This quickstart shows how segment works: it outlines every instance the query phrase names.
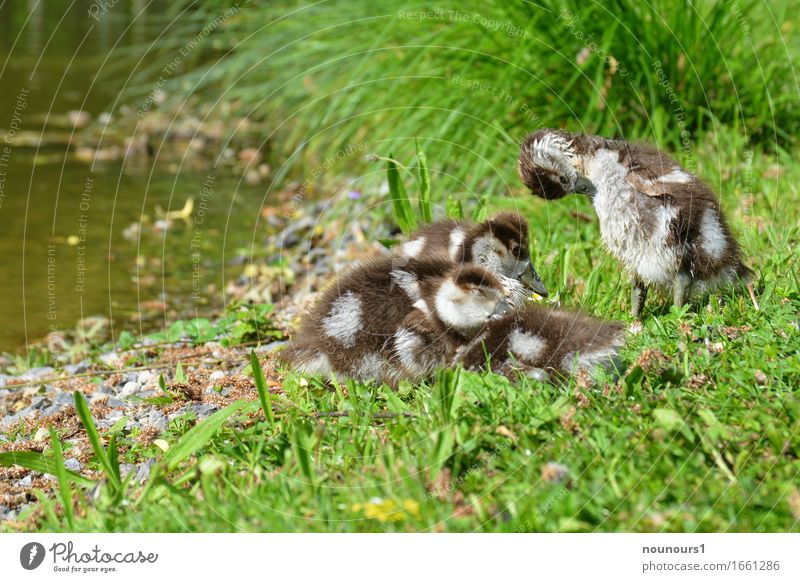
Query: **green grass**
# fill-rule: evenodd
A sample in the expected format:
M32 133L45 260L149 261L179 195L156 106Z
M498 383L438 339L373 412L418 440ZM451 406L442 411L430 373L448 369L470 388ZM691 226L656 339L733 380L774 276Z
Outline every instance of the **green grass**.
M77 504L66 515L45 498L40 517L26 527L48 531L67 530L71 519L77 531L799 531L800 403L800 288L797 253L800 169L787 157L779 160L785 172L775 179L772 159L756 151L750 164L740 159L734 138L720 134L718 143L698 147L699 170L716 184L714 167L726 168L720 179L723 204L759 277L761 310L756 312L746 295L724 295L677 311L650 299L642 332L631 337L623 355L630 372L618 382L587 389L574 385L555 386L485 374L445 371L429 384L401 386L398 391L350 382L331 387L290 372L281 384L284 389L245 406L240 403L197 425L187 418L174 420L161 437L170 445L166 453L118 432L115 443L126 463L154 456L159 460L151 484L123 483L121 498L104 453L93 464L106 480L90 503L88 487L60 472L61 482L74 481L72 494L56 498ZM540 273L565 306L580 306L602 317L626 319L628 285L615 262L600 249L596 222L575 218L574 211L592 214L586 202L576 196L554 204L528 198L491 198L489 208L518 207L529 215L534 229L533 252ZM569 469L563 482L546 478L551 461ZM752 193L752 204L745 214L744 202Z

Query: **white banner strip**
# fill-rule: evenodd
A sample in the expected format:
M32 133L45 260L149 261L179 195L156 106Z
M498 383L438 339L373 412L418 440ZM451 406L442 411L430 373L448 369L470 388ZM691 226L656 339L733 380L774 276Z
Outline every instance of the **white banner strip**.
M729 580L756 581L800 580L800 534L372 534L7 534L0 536L0 570L3 580L72 580L88 578L119 581L186 580L188 576L199 576L201 580L232 580L231 576L248 576L247 580L390 581L456 580L460 581L519 580Z

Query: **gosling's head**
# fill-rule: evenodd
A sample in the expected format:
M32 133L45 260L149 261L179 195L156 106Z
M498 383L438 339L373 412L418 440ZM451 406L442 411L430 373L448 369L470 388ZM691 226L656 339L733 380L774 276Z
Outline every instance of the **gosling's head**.
M531 262L529 252L529 238L527 221L519 214L514 212L505 212L495 215L481 225L470 242L471 261L482 266L495 274L522 280L535 292L542 296L547 296L547 290Z
M572 148L572 142L566 132L548 129L542 129L528 136L522 144L518 164L518 172L523 182L535 195L549 200L561 198L571 193L593 194L594 188L590 181L579 173L575 166L576 156Z
M434 296L434 309L439 318L448 326L464 334L476 333L498 310L504 309L502 301L507 297L507 292L499 279L492 273L480 267L469 265L459 265L445 275Z

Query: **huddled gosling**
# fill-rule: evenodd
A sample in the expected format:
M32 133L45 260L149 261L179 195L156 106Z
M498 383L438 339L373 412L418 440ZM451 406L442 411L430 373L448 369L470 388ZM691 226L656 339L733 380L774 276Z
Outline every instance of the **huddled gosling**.
M535 195L548 199L557 199L574 192L591 196L598 219L603 243L632 276L631 312L639 318L649 287L671 290L675 306L682 306L691 295L712 291L739 279L746 282L756 309L758 305L749 280L753 273L742 261L740 247L729 229L714 192L695 175L685 170L670 156L652 146L544 128L528 136L522 144L518 164L519 174L525 184Z
M554 376L564 378L584 371L590 373L599 367L609 372L615 372L619 367L618 355L626 337L622 323L602 321L573 311L531 305L523 309L508 313L502 317L489 322L485 330L459 351L456 360L462 362L466 369L480 370L490 366L493 371L511 376L512 372L519 370L538 380L547 380Z
M327 289L320 300L303 320L299 331L281 357L283 361L301 372L350 378L396 385L400 379L419 381L447 363L455 346L468 342L501 307L507 293L499 279L489 271L475 265L461 265L443 257L407 260L400 268L391 256L366 262L349 270Z
M442 220L424 226L412 234L408 241L398 246L395 255L401 260L444 255L454 262L466 264L471 263L482 266L497 275L510 292L510 303L518 308L530 295L520 281L539 296L547 297L548 291L532 264L529 253L529 233L527 221L519 214L514 212L501 212L480 223L471 223L466 221Z

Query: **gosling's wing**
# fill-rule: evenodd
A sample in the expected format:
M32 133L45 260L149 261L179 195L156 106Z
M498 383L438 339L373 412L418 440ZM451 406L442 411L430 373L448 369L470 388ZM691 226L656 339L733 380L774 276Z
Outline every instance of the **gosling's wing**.
M631 144L624 148L621 158L628 170L627 179L628 183L644 196L657 197L674 195L676 191L684 189L686 185L692 183L694 176L682 168L672 157L652 146L645 144Z

